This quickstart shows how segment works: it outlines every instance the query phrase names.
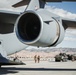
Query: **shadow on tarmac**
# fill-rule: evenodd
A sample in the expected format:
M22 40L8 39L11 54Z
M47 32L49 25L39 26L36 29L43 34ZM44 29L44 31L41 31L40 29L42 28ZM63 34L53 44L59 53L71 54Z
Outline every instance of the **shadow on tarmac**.
M0 68L0 75L5 75L6 74L13 73L11 74L18 73L20 71L76 71L76 69L71 69L59 68L21 68L9 67L5 68L7 67L2 67L4 68Z

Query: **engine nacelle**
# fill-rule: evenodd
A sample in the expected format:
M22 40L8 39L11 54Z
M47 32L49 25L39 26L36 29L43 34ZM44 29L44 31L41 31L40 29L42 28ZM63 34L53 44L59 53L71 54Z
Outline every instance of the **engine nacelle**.
M58 19L56 18L60 16L58 16L54 14L53 14L47 10L41 9L38 10L34 11L27 11L20 15L18 19L17 20L15 26L16 24L16 28L14 29L16 29L16 33L19 40L25 44L35 46L42 46L43 47L54 46L58 44L63 40L64 36L64 27L62 26L62 22L59 17Z

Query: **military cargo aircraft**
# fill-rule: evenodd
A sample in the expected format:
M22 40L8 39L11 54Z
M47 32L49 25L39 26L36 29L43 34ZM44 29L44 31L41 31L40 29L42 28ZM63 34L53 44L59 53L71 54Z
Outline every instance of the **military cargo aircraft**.
M12 64L8 61L7 56L7 55L17 52L23 49L28 47L29 46L33 46L50 47L55 46L62 42L63 38L64 38L65 30L68 28L75 28L76 26L76 20L64 18L57 15L53 13L52 13L46 9L45 10L45 6L46 2L54 2L71 1L76 1L76 0L23 0L11 6L14 7L19 7L24 5L28 5L27 6L23 13L20 13L8 11L4 11L0 10L0 66L6 64Z

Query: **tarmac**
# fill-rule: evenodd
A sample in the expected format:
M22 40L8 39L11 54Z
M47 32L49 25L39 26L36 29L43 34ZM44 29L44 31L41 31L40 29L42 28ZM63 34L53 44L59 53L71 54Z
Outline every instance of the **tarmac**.
M73 61L63 62L55 62L51 61L53 62L49 61L40 61L40 63L36 63L33 61L25 61L26 65L14 65L10 66L12 65L8 66L2 66L2 68L0 68L0 75L76 75L76 61L72 62Z

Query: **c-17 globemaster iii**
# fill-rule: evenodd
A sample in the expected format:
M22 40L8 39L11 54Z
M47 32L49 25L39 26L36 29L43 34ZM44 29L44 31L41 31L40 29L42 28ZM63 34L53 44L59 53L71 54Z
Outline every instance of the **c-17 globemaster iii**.
M16 8L17 7L24 6L22 5L27 5L27 6L23 13L19 14L21 13L12 12L8 11L2 11L1 9L0 14L0 66L3 65L10 64L14 64L10 62L9 62L7 58L7 55L17 52L23 49L28 47L29 46L33 46L50 47L55 46L62 42L62 41L64 38L65 30L68 28L75 28L76 26L76 20L69 19L65 18L63 18L51 12L46 9L45 10L45 6L46 2L54 2L71 1L76 1L76 0L23 0L13 5L12 6Z

